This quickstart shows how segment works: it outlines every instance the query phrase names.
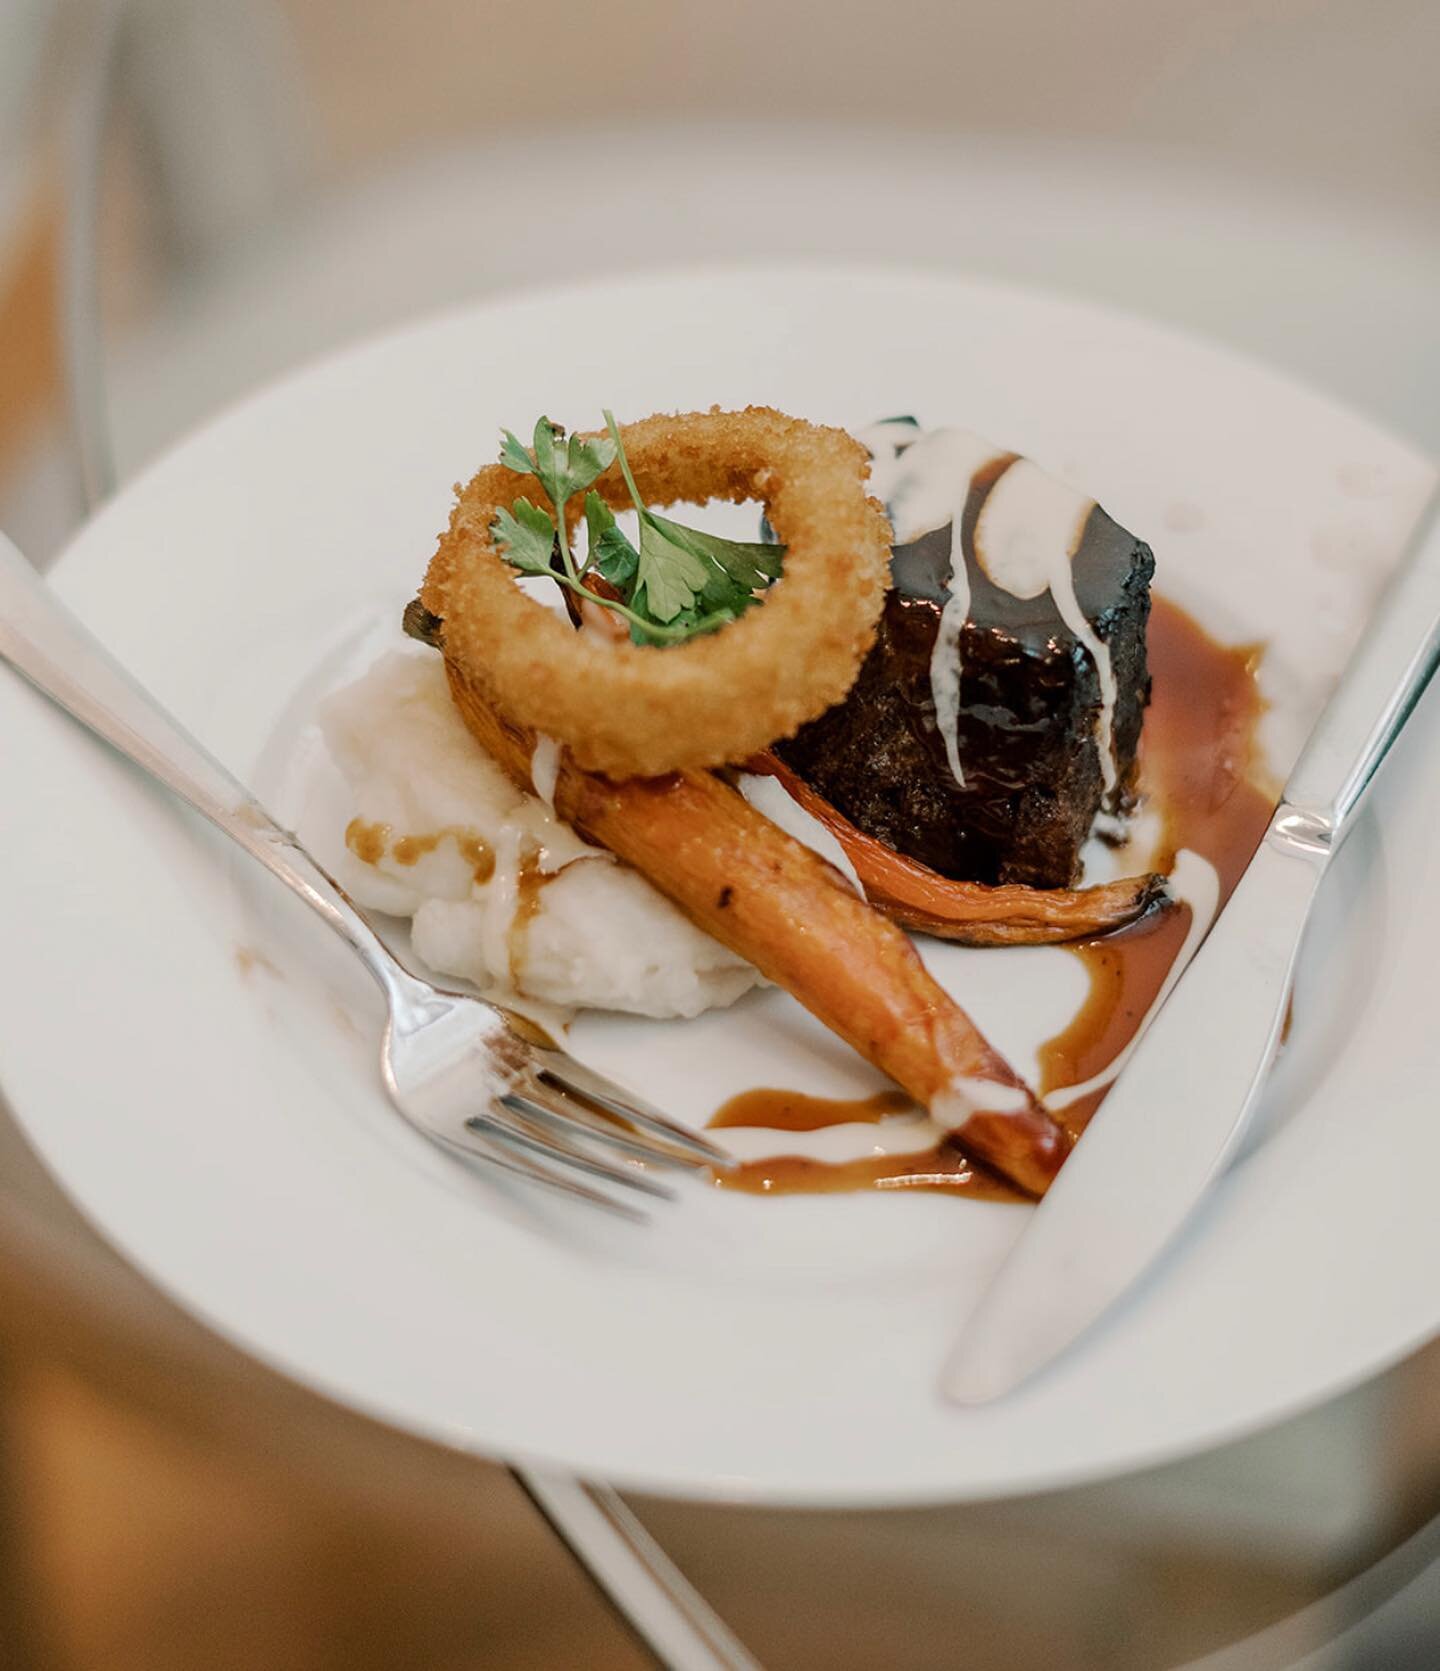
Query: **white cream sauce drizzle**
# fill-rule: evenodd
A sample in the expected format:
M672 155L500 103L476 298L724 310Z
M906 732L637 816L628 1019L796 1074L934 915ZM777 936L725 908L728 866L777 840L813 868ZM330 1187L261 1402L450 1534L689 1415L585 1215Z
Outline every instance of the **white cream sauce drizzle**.
M958 429L923 430L892 420L856 432L872 455L870 490L889 505L896 545L908 543L949 523L952 534L947 596L932 653L930 679L939 729L953 777L965 785L957 738L960 695L960 636L969 612L970 590L961 543L961 520L975 474L1005 452L973 433ZM1095 729L1104 790L1111 793L1117 780L1112 731L1117 692L1109 652L1080 607L1074 587L1072 562L1095 502L1026 460L1019 459L1005 471L981 507L974 535L976 557L993 583L1017 598L1032 599L1048 589L1062 620L1092 657L1100 684L1101 706Z
M560 769L560 746L554 739L542 734L538 734L531 762L531 780L535 794L553 814L555 793Z
M888 504L896 544L905 544L948 524L951 528L950 562L944 603L930 662L930 681L937 722L951 773L961 788L966 783L958 743L958 717L960 701L960 639L970 608L970 590L961 537L962 520L975 474L1004 455L1002 450L972 432L951 428L926 431L891 421L859 432L859 438L872 452L870 490Z
M742 1162L798 1157L836 1166L860 1160L920 1153L935 1148L945 1134L942 1128L922 1114L900 1114L872 1122L846 1122L809 1131L788 1131L759 1127L731 1127L707 1128L706 1135Z
M1080 1084L1057 1088L1041 1099L1048 1109L1065 1108L1085 1095L1108 1086L1119 1076L1199 946L1214 919L1219 903L1219 877L1212 863L1190 849L1180 849L1167 882L1174 898L1190 906L1192 922L1155 999L1134 1035L1104 1070Z
M580 859L615 862L615 857L609 850L588 844L554 812L552 800L559 762L559 746L552 743L555 753L555 775L544 785L549 794L541 795L537 784L535 795L527 798L507 817L505 828L517 832L520 856L531 855L536 868L541 875L553 875ZM542 770L541 747L550 739L542 739L536 750L536 758L532 763L532 772Z
M874 423L852 433L871 455L868 489L871 495L881 500L889 509L902 472L900 461L903 452L915 443L924 432L915 425L899 418Z
M864 890L852 863L835 834L791 797L778 779L768 775L741 773L738 779L738 788L747 802L788 834L839 870L859 895L865 897Z
M493 841L494 870L486 883L476 889L476 895L483 908L479 928L483 959L488 970L502 974L510 968L509 935L518 910L520 865L522 853L522 833L516 825L507 823L500 828Z
M1096 728L1096 742L1105 791L1113 791L1117 780L1113 738L1116 685L1109 651L1080 608L1075 592L1072 562L1095 502L1022 458L1006 471L982 503L974 533L976 561L996 585L1019 599L1035 598L1048 589L1061 619L1092 657L1100 684L1101 706Z
M1030 1105L1029 1097L1023 1088L980 1078L962 1076L953 1080L947 1089L933 1100L930 1109L931 1118L947 1131L953 1132L961 1129L973 1114L984 1111L1002 1115L1023 1113Z

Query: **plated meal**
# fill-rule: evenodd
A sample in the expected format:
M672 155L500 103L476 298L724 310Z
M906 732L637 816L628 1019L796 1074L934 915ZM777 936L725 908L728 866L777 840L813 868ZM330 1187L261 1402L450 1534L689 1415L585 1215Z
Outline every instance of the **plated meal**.
M553 296L511 298L415 325L303 371L205 426L122 491L58 562L54 585L96 635L347 884L376 896L375 924L410 956L410 915L434 899L414 937L488 986L515 949L523 1009L559 1026L571 1054L697 1128L731 1104L722 1136L754 1192L693 1186L643 1228L470 1172L400 1121L376 1080L374 996L349 959L247 859L229 854L15 680L0 679L8 772L30 790L5 805L6 854L26 882L0 900L9 964L0 1024L3 1091L44 1163L110 1243L214 1331L311 1388L433 1439L663 1493L839 1507L989 1498L1112 1474L1219 1442L1370 1374L1437 1328L1431 1188L1440 1147L1418 1063L1435 938L1436 715L1417 714L1367 825L1345 846L1321 900L1262 1134L1159 1279L1022 1397L972 1411L936 1397L935 1366L1031 1220L1016 1186L934 1127L916 1099L648 880L576 822L572 862L522 893L535 908L512 938L498 903L484 938L475 879L519 812L557 860L564 831L479 745L451 699L444 654L400 631L446 519L450 492L540 411L598 432L607 400L621 418L755 401L845 429L894 413L981 432L1079 489L1155 552L1145 707L1124 848L1086 840L1080 872L1020 897L1160 874L1193 893L1168 844L1208 860L1223 891L1242 843L1236 800L1285 777L1431 484L1433 465L1370 422L1262 367L1121 313L953 276L813 270L636 278L573 287L559 304L581 347L557 360ZM1063 1095L1106 1071L1192 918L1161 900L1132 925L1043 945L965 945L910 926L895 931L1062 1128L1085 1118ZM679 525L764 545L758 503L666 504L628 451L640 496ZM780 521L782 575L737 621L653 653L681 658L765 618L794 576L795 524ZM778 819L792 802L752 754L734 775ZM815 792L858 831L872 813L832 780ZM561 587L506 566L507 579L561 617ZM339 695L387 665L405 672L368 703ZM793 742L758 750L800 777L803 720ZM1383 1152L1407 1156L1380 1190L1362 1188ZM1109 631L1077 566L1077 597L1103 643ZM516 473L513 495L550 509L536 478ZM912 1168L927 1187L856 1188ZM850 861L874 900L880 885L864 854ZM877 646L902 600L879 598ZM171 609L182 555L187 631ZM863 494L881 500L879 446ZM978 612L960 652L978 662ZM357 753L340 765L346 708ZM951 890L941 853L918 857ZM721 708L758 701L738 683Z
M758 1192L900 1187L1023 1200L1043 1194L1119 1070L1148 1013L1243 871L1272 809L1256 750L1258 648L1222 646L1152 587L1150 545L1042 466L966 431L892 417L851 434L757 407L641 419L572 435L542 416L527 443L506 430L499 459L464 487L404 626L409 638L323 705L323 735L349 787L344 884L365 907L410 919L414 950L433 970L465 978L554 1029L585 1008L681 1021L775 983L894 1083L862 1100L823 1098L806 1085L757 1085L713 1110L713 1133L744 1162L715 1182ZM993 948L1063 944L1086 964L1089 994L1038 1055L1039 1075L1018 1071L925 965L934 941ZM702 525L713 502L756 505L754 537L736 541Z

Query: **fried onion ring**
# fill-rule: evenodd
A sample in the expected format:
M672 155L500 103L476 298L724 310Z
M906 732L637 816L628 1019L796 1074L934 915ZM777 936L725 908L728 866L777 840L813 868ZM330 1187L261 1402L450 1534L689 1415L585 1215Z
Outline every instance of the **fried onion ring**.
M704 768L742 760L823 712L846 695L872 643L888 579L890 528L879 503L865 495L868 454L852 436L754 406L743 411L658 415L621 428L627 457L648 505L758 500L786 551L784 574L758 605L717 631L666 648L611 642L581 633L520 590L490 536L497 512L538 491L534 479L497 464L481 469L460 494L421 591L424 606L442 619L444 653L512 719L565 743L579 766L617 779ZM623 479L613 464L595 487L616 510L630 505Z

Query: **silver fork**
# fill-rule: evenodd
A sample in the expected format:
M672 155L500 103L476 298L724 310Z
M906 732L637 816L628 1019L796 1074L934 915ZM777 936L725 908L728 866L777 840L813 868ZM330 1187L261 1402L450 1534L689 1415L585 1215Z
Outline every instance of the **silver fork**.
M723 1151L556 1047L537 1042L527 1024L492 1002L434 986L400 964L337 883L290 832L281 827L249 792L144 691L58 599L16 549L0 535L0 656L56 704L193 807L295 892L355 950L384 993L389 1012L381 1050L381 1074L388 1096L401 1115L433 1142L485 1166L635 1218L644 1216L618 1191L669 1199L674 1191L646 1170L647 1166L696 1171L733 1165Z

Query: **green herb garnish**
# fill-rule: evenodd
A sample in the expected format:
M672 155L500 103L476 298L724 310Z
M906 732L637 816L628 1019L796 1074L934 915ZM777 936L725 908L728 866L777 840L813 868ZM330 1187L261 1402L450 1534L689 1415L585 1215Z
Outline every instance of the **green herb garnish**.
M639 494L613 414L604 412L609 434L592 440L569 436L543 416L536 422L531 450L506 429L500 459L512 470L535 477L555 508L553 515L524 497L493 520L490 533L505 560L522 573L548 576L563 587L626 619L636 643L671 644L715 629L740 616L781 573L785 548L773 543L739 542L685 527L648 509ZM611 509L591 485L617 460L639 519L638 549L621 530ZM588 551L578 566L571 550L565 512L570 498L583 491ZM592 569L621 597L604 597L584 584Z

